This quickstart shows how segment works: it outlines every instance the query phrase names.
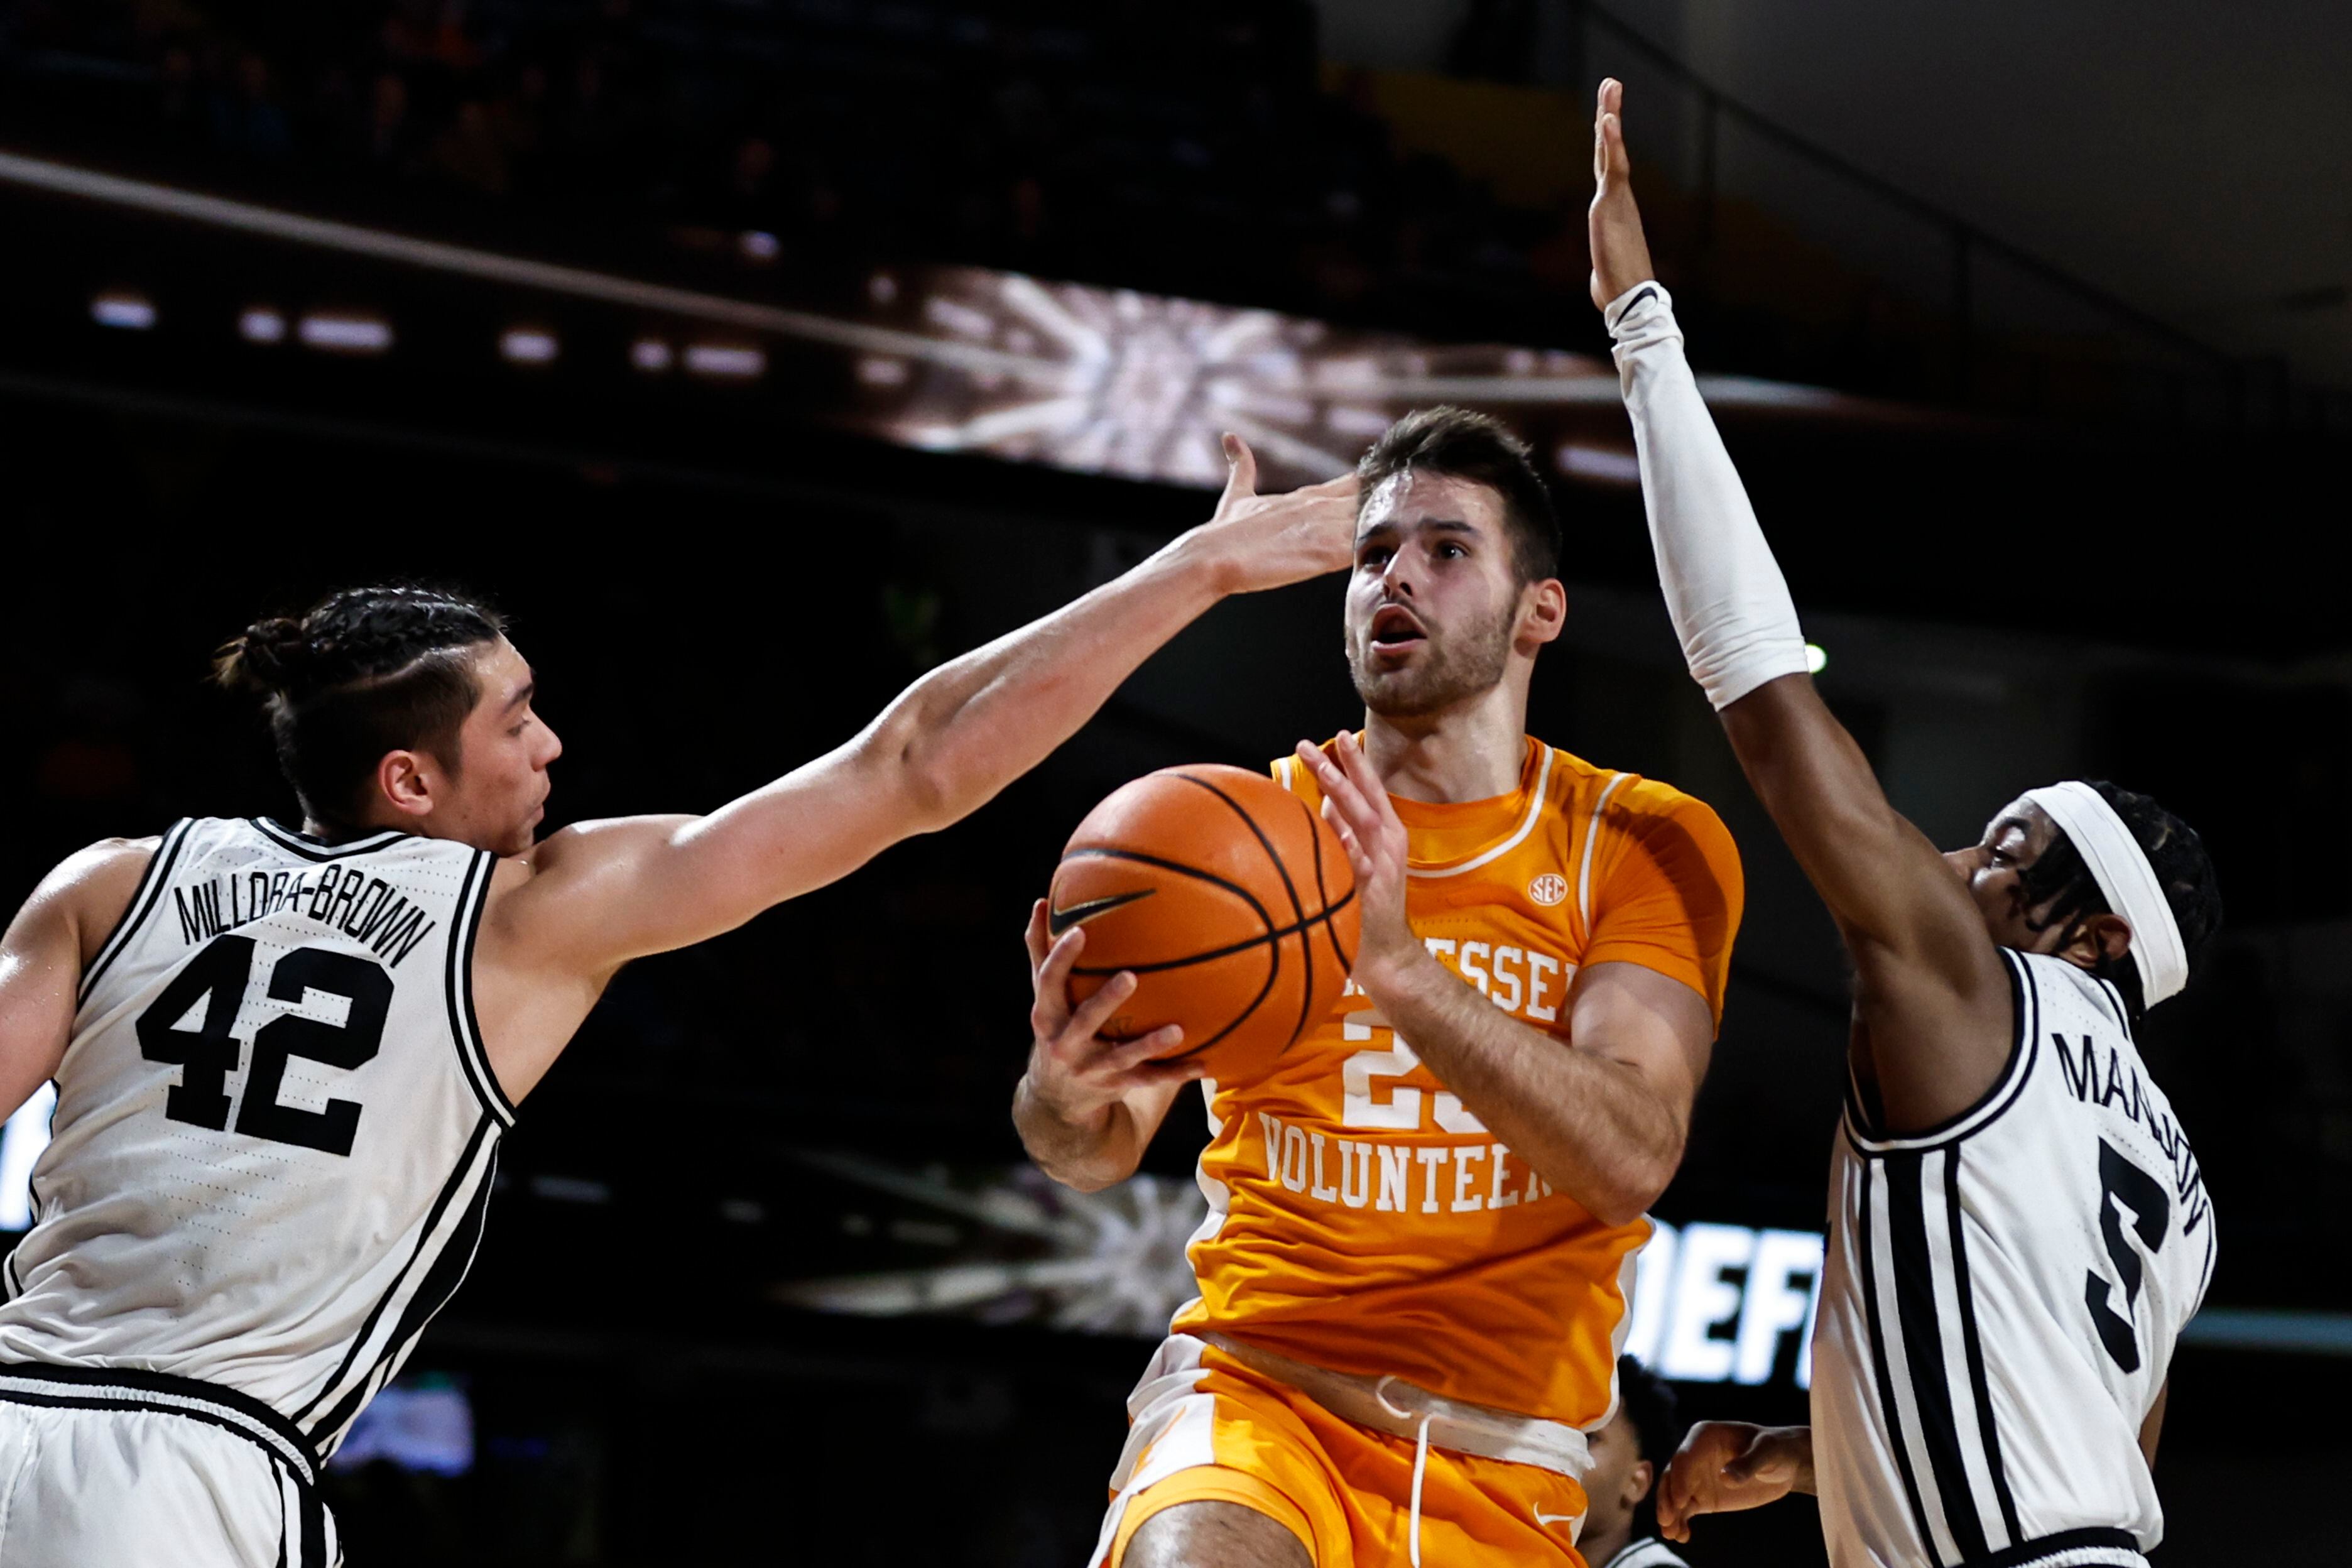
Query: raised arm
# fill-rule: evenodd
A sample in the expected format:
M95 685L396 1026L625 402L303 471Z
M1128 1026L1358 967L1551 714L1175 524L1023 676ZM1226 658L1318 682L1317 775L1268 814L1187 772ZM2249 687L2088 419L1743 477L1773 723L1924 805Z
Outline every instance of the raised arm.
M123 915L157 846L156 839L103 841L68 858L45 878L0 937L0 1121L14 1113L42 1083L54 1076L68 1045L82 973Z
M1841 929L1857 966L1860 999L1885 1113L1897 1129L1925 1127L1968 1108L1997 1078L2009 1047L2009 989L2002 963L1961 879L1926 837L1888 803L1864 753L1821 700L1807 671L1805 647L1789 591L1690 372L1666 291L1655 281L1633 193L1621 120L1622 87L1612 80L1601 85L1595 139L1596 193L1590 216L1594 298L1609 324L1635 440L1659 575L1690 668L1715 707L1750 783Z
M1075 732L1147 657L1226 595L1272 588L1340 568L1350 559L1354 484L1352 475L1280 496L1256 496L1252 454L1228 437L1229 481L1213 517L1125 574L1045 617L926 674L850 742L707 816L634 818L581 825L550 837L525 861L503 868L485 928L491 965L562 991L565 981L593 990L626 960L693 943L740 925L771 906L841 878L899 840L943 828L976 809ZM513 1073L527 1088L571 1030L525 1027L520 1034L541 1037Z

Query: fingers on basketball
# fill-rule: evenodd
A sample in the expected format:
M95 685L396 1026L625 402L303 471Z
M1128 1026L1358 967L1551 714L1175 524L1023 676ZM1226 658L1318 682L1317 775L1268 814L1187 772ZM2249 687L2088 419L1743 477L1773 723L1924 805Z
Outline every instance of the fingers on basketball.
M1133 1076L1139 1088L1176 1086L1207 1078L1210 1073L1210 1064L1205 1058L1195 1055L1165 1061L1155 1061L1136 1068Z
M1116 1016L1118 1008L1134 992L1139 982L1131 972L1121 971L1111 977L1071 1014L1066 1033L1086 1039L1097 1037Z
M1053 942L1035 974L1032 1025L1039 1037L1049 1037L1060 1033L1070 1019L1069 978L1085 942L1083 930L1075 928Z
M1158 1058L1181 1049L1184 1039L1184 1032L1181 1026L1168 1025L1133 1040L1120 1044L1107 1056L1106 1061L1116 1069L1126 1072L1137 1072L1155 1062Z
M1051 951L1053 942L1049 928L1047 901L1042 899L1034 901L1030 919L1024 931L1024 944L1028 952L1034 981L1039 974Z

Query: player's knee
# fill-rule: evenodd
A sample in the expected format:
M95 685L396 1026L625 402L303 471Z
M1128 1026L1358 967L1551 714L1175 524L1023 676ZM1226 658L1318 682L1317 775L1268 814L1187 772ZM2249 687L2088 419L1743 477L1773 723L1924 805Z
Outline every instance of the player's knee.
M1236 1503L1205 1500L1177 1504L1153 1515L1137 1530L1121 1556L1121 1568L1314 1568L1310 1553L1286 1526L1265 1515Z

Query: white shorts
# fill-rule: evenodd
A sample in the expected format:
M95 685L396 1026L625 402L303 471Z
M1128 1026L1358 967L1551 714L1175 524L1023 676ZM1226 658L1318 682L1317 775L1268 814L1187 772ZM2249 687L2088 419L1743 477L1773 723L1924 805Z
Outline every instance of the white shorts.
M59 1368L0 1363L0 1562L13 1568L337 1568L341 1557L331 1521L316 1490L316 1458L287 1441L300 1435L275 1413L238 1394L188 1380L133 1372Z

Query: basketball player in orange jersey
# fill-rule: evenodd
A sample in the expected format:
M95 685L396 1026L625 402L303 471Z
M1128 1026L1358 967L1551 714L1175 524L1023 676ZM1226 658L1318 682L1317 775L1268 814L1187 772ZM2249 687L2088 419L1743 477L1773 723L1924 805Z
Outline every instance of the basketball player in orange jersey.
M1200 1285L1129 1405L1133 1422L1095 1561L1131 1568L1273 1568L1572 1563L1590 1461L1585 1434L1611 1417L1634 1253L1650 1233L1643 1214L1675 1172L1717 1024L1743 888L1732 841L1709 808L1664 784L1587 763L1524 733L1530 674L1566 616L1556 520L1523 444L1485 416L1436 408L1401 420L1364 457L1345 646L1367 711L1365 730L1276 763L1276 776L1338 825L1355 866L1364 920L1349 999L1252 1081L1203 1082L1210 1138L1199 1175L1213 1212L1189 1249ZM1039 905L1027 933L1036 980L1034 1050L1014 1109L1026 1147L1056 1180L1092 1190L1128 1177L1183 1084L1204 1072L1172 1029L1120 1045L1097 1035L1133 987L1122 975L1073 1012L1066 984L1086 940L1082 923L1049 943L1051 911Z
M1215 516L1112 583L921 678L857 735L716 811L585 822L538 838L560 742L535 710L535 677L495 616L467 598L403 586L344 590L301 616L260 621L222 652L222 680L266 695L278 755L305 814L299 829L260 818L184 820L159 838L106 840L68 859L41 884L0 940L0 1116L56 1079L56 1132L31 1176L40 1218L0 1269L0 1554L12 1568L321 1568L339 1560L317 1473L463 1278L479 1236L503 1132L622 963L709 939L850 872L891 844L962 818L1070 736L1147 656L1225 595L1278 586L1344 566L1354 520L1351 479L1258 499L1248 450L1228 437L1231 478Z

